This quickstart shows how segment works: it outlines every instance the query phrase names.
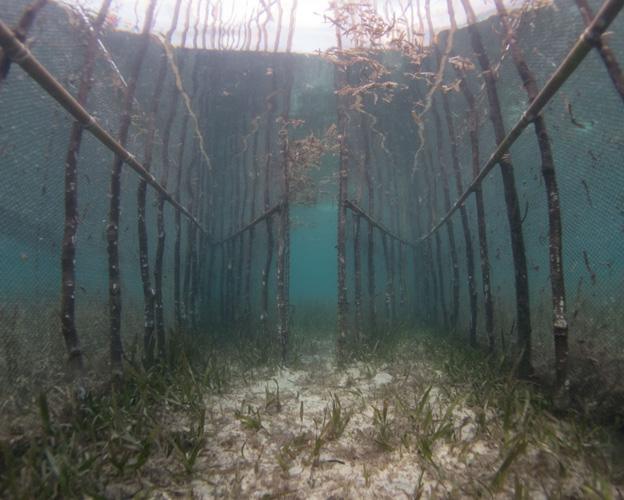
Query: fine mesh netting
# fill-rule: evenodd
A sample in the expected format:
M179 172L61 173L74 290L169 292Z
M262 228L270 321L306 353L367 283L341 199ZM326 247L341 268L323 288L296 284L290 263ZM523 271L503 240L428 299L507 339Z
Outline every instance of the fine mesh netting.
M622 105L623 0L171 0L103 1L0 0L0 343L0 496L14 498L225 498L560 498L614 498L621 495L624 353L620 319L624 303L624 193Z
M232 18L201 2L160 5L155 21L143 26L149 14L138 11L132 31L116 30L110 17L94 29L97 11L43 1L22 40L51 77L77 98L93 43L93 73L84 108L131 156L122 158L119 201L109 194L115 153L85 128L77 160L78 211L74 266L75 318L61 311L61 253L66 209L64 178L73 117L24 70L4 39L4 57L14 60L0 86L0 215L0 377L3 395L27 394L68 377L66 344L60 331L63 316L74 324L79 344L68 349L96 379L129 361L163 356L181 331L211 337L265 339L287 359L291 329L336 328L339 352L367 342L374 346L398 329L423 328L505 355L523 369L596 404L621 393L623 343L621 330L624 212L622 98L597 48L590 51L541 111L552 153L560 204L565 294L566 351L556 351L553 335L551 224L539 145L531 123L501 160L478 184L485 212L478 214L474 178L497 147L488 75L493 80L506 134L522 118L529 102L512 53L517 48L541 90L572 48L587 25L574 2L506 2L513 45L492 3L469 28L463 2L451 2L461 26L455 30L442 2L434 2L435 30L429 30L425 2L388 2L376 11L372 3L340 2L318 8L343 46L314 54L291 54L291 34L297 51L296 2L280 8L264 2L246 17L233 7ZM528 288L525 316L518 309L518 258L511 242L521 232ZM129 165L134 161L154 176L146 192L144 228L147 253L142 254L137 197L147 173ZM18 27L29 1L2 0L1 19L6 26ZM602 39L616 59L623 51L622 19L617 17ZM519 226L510 227L504 171L514 172ZM111 205L121 213L112 245L118 249L119 284L111 280ZM115 360L115 318L119 316L123 358ZM489 287L484 288L483 252L488 253ZM477 32L484 50L479 59L471 29ZM130 120L125 139L119 134L126 112ZM462 208L452 206L470 186ZM121 310L111 310L111 296L120 300ZM492 297L490 320L484 290ZM602 2L589 1L594 14Z

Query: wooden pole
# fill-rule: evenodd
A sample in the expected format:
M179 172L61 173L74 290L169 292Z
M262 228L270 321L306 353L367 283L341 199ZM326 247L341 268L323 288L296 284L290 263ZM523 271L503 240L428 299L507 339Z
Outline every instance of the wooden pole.
M612 50L606 42L604 34L595 42L595 47L598 52L619 95L624 101L624 76L616 57ZM587 0L575 0L587 27L591 24L594 17L592 10Z
M471 346L477 347L477 296L475 280L474 257L471 232L467 212L465 206L461 206L460 212L465 248L466 268L468 287L470 313L469 330L469 341ZM449 103L449 98L447 94L443 92L442 97L443 108L446 121L451 154L451 162L455 178L457 193L459 196L463 191L463 184L460 167L457 146L457 139L454 125ZM447 6L452 31L457 30L452 2L448 1Z
M493 354L495 347L495 341L493 321L494 316L491 283L491 271L487 238L487 230L485 216L485 208L482 189L480 184L475 190L475 199L479 245L482 288L484 305L485 326L489 352ZM479 139L478 135L479 125L479 119L474 96L469 87L462 70L457 70L457 74L460 80L460 87L468 106L468 123L469 139L471 147L471 158L473 178L479 176L480 158Z
M275 58L272 65L271 85L271 92L266 99L266 122L265 139L264 192L264 208L265 212L269 210L271 205L271 194L270 189L272 177L271 172L272 165L273 129L275 122L277 82L276 77L276 63ZM262 272L261 295L261 325L264 338L268 335L268 308L269 296L268 292L269 278L273 257L274 236L273 232L272 217L266 217L267 241L267 253L264 268Z
M154 351L155 307L155 292L151 282L149 264L149 246L146 222L146 204L147 182L141 178L137 190L137 215L140 271L142 283L144 300L144 356L147 367L153 363ZM160 106L160 101L167 71L167 56L163 47L155 88L150 102L148 118L148 128L145 143L144 166L148 173L151 169L156 130L156 122ZM171 39L177 25L181 0L177 0L174 10L170 28L166 35L167 41Z
M159 197L157 205L157 243L154 267L155 309L155 327L158 354L163 362L166 358L166 341L163 296L163 272L166 236L165 226L164 199ZM170 104L165 120L162 138L161 159L162 165L161 184L167 187L170 171L170 144L172 129L177 113L180 92L175 81L172 82ZM185 45L190 23L190 13L192 1L188 2L186 11L181 46ZM177 68L177 73L183 74L186 54L183 50Z
M124 159L121 155L116 155L113 163L110 184L110 203L107 230L107 240L109 283L110 344L111 367L114 378L122 376L122 363L123 347L121 337L121 314L122 310L120 264L119 259L119 233L121 193L121 170ZM150 40L150 31L157 0L151 0L147 7L145 21L125 92L118 136L120 145L125 148L131 123L132 109L136 88L145 56Z
M568 324L566 314L566 299L564 281L562 223L558 188L557 184L555 166L549 136L543 115L539 114L535 119L534 126L542 162L541 168L545 186L548 209L549 231L549 258L552 301L552 327L555 349L556 383L556 403L562 409L569 405L568 356ZM517 44L514 31L509 21L507 12L501 0L494 0L496 5L507 41L510 47L513 60L530 102L535 99L538 93L538 88L536 80L525 59L521 47Z
M76 254L77 232L79 223L78 200L78 159L83 133L83 127L79 121L73 121L71 130L65 164L65 217L61 256L61 330L69 357L69 368L74 376L82 374L83 369L83 358L75 322ZM92 76L94 72L98 38L109 10L112 0L104 0L92 25L86 49L78 93L77 100L82 106L86 105L88 96L92 87ZM28 33L21 22L23 33ZM35 16L29 8L30 16ZM40 1L37 5L44 3Z
M187 324L187 320L190 272L189 262L192 240L190 227L187 233L187 252L185 263L184 277L182 280L182 261L181 250L182 228L180 215L176 213L174 217L175 228L174 233L174 275L173 279L174 285L174 316L176 328L179 332L183 325ZM187 144L188 120L188 115L185 114L182 119L182 123L180 131L179 145L177 163L177 168L174 191L177 199L181 199L181 189L182 179L184 175L184 155ZM197 155L194 154L188 166L187 176L190 176L193 168L193 164L197 159ZM194 207L194 201L191 195L188 204L189 210L193 211ZM193 77L196 77L196 73L198 66L196 61L192 69Z
M369 332L374 336L377 330L377 316L376 312L377 308L376 304L375 257L374 225L371 220L366 219L368 223L367 226L367 280L369 315ZM370 125L369 116L362 112L360 125L363 147L364 176L367 190L368 206L368 212L373 215L375 208L375 192L373 184L373 167L371 163Z
M531 338L531 323L528 273L520 209L511 155L507 154L499 159L500 171L504 188L504 195L513 259L515 284L516 316L519 355L518 374L522 377L530 377L533 371L531 360L532 349ZM489 114L497 144L502 144L506 137L504 122L500 105L495 75L492 69L476 23L476 18L470 0L461 0L469 23L468 27L472 46L480 65L486 89L489 105Z
M337 346L337 358L339 363L343 363L346 358L346 346L348 331L348 306L346 266L346 208L345 203L347 199L348 167L349 156L347 138L348 119L346 101L346 96L336 95L337 126L339 143L338 183L337 230L337 295L338 299L337 310L338 319ZM347 68L338 61L334 66L334 88L337 92L348 84ZM342 43L340 29L336 26L337 49L342 52Z
M285 67L286 78L283 104L281 118L281 128L279 132L281 175L282 206L280 212L277 264L276 268L278 327L278 336L280 340L282 364L286 362L288 350L290 330L289 319L289 313L290 303L288 285L288 276L290 264L289 260L290 234L290 158L288 131L288 126L292 88L294 76L293 71L293 65L294 61L291 56L286 56Z
M449 320L449 326L452 330L456 330L459 310L459 268L457 251L455 237L454 225L452 219L448 219L446 226L447 237L449 244L450 256L452 272L451 285L451 306ZM436 137L436 148L438 152L438 166L441 180L444 208L445 210L449 210L451 205L450 194L449 179L443 152L444 151L441 121L437 109L436 98L432 95L431 111L434 118L434 122Z
M255 234L255 224L250 228L247 243L247 251L245 267L245 274L244 297L246 322L248 323L251 316L252 308L251 287L251 283L253 271L253 253ZM252 194L250 204L250 217L254 218L256 213L256 207L258 192L259 182L258 182L260 174L259 169L258 155L259 139L259 121L254 124L254 128L252 144L252 152L251 156L253 181L252 182ZM257 100L254 94L254 102ZM254 110L257 109L254 105Z

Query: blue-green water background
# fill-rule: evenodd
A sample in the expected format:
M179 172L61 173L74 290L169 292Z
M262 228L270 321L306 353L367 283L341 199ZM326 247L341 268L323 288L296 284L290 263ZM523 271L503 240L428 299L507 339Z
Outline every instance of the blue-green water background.
M573 352L618 360L622 355L621 317L624 277L624 190L622 105L597 54L593 51L548 106L545 115L550 130L560 189L564 228L564 260ZM58 331L58 307L60 283L59 255L63 224L63 165L70 123L69 117L16 66L0 91L0 163L4 178L0 191L0 301L3 305L2 334L4 367L8 358L27 359L34 373L49 360L62 355L63 347ZM294 327L333 329L336 310L336 181L337 157L326 156L315 178L328 180L316 205L293 206L290 288ZM90 359L105 358L107 351L107 279L105 234L111 154L86 134L81 148L79 181L81 221L76 262L79 333ZM227 150L228 138L241 126L234 115L259 114L271 84L266 68L278 70L278 84L285 82L282 56L237 53L205 55L201 79L213 88L211 113L203 124L215 170L215 213L231 205L239 181ZM407 238L414 238L428 227L425 205L432 199L417 168L415 185L412 178L416 131L410 115L414 99L408 88L390 103L380 102L369 110L377 118L376 128L385 135L385 147L375 146L376 217ZM528 259L536 355L545 364L551 364L550 311L546 202L534 133L529 128L511 149L522 208L527 213L523 225ZM531 15L519 25L519 39L541 87L582 31L582 22L572 2L561 2ZM508 335L514 320L513 270L500 175L496 169L483 183L492 269L496 330ZM295 56L292 116L306 121L298 136L313 132L320 136L336 120L332 65L317 56ZM82 63L82 37L67 21L67 13L51 6L34 26L32 51L69 90L75 92ZM123 338L128 344L141 333L142 303L136 231L136 175L126 170L123 175L121 254L124 308ZM121 103L119 81L106 58L99 58L89 108L108 131L117 129ZM498 86L507 129L519 118L527 99L509 56L498 67ZM409 254L403 274L407 299L399 315L403 321L419 325L426 314L419 278L430 270ZM459 136L458 144L464 185L471 179L470 148L467 138L466 108L460 93L448 94ZM129 73L134 35L109 32L103 40L123 76ZM137 93L138 108L145 110L153 90L160 55L155 43L150 47ZM469 73L469 83L478 96L481 110L480 141L482 162L495 146L477 70ZM461 275L459 336L467 330L468 314L463 241L458 213L453 219ZM168 236L164 275L166 319L172 325L173 211L166 211ZM495 20L487 20L479 26L491 59L498 62L503 46ZM255 313L260 281L259 271L266 254L266 238L262 224L256 235L253 284ZM377 305L382 316L386 275L379 234L376 238ZM143 123L139 114L133 127L128 148L140 158L143 153ZM442 144L435 144L432 120L427 118L426 129L435 155L440 149L450 170L449 141L445 129ZM622 54L624 20L618 18L608 41L617 54ZM455 35L454 54L472 58L467 32L461 30ZM155 196L149 192L148 228L153 260L155 240ZM3 19L14 23L24 3L1 0ZM393 72L389 77L402 82L408 69L397 55L386 57ZM443 242L446 300L450 304L450 259L444 234ZM352 299L352 222L349 218L348 264L350 304ZM350 179L350 198L361 196L362 176L354 172ZM217 316L218 281L216 277L207 316ZM476 216L473 202L466 203L476 250ZM437 182L436 218L443 214L441 183ZM274 313L274 271L270 278L272 317ZM183 112L177 113L174 136L178 138ZM480 305L478 332L484 342L483 316ZM191 87L189 63L183 74L186 89ZM258 110L251 110L248 97L253 94ZM446 84L455 81L451 70L445 73ZM272 202L278 199L279 191L272 186ZM156 160L154 168L158 176L161 166ZM452 182L451 199L458 196ZM173 84L169 75L164 88Z

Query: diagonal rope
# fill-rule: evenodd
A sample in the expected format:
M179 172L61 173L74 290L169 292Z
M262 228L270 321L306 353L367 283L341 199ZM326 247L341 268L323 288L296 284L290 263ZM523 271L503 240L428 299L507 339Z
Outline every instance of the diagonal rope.
M606 0L595 18L582 34L559 66L510 131L500 143L484 165L480 172L447 212L428 232L417 239L416 243L420 244L429 238L448 221L451 216L463 205L471 193L475 191L490 172L508 152L510 148L521 135L526 128L530 125L582 62L587 55L600 41L602 35L613 21L624 6L624 0Z
M19 41L9 26L0 20L0 44L8 56L17 64L88 131L105 146L115 154L160 194L165 200L182 213L205 234L208 234L206 230L190 212L187 208L180 204L133 155L108 133L97 121L67 90L60 82L53 77L24 44Z

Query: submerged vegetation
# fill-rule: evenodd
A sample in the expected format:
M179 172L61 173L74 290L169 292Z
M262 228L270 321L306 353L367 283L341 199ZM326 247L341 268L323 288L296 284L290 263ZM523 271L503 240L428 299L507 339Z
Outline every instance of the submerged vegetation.
M493 17L479 21L472 0L446 0L438 13L431 0L396 2L330 0L322 16L335 33L335 46L317 55L292 54L298 0L261 0L240 19L223 20L225 1L175 0L168 12L158 0L148 0L132 34L113 29L112 0L103 0L97 14L45 0L35 0L16 14L13 25L0 18L0 159L7 178L1 199L2 229L0 254L11 274L1 281L0 319L3 375L0 432L0 496L15 498L159 498L167 496L293 498L502 497L621 498L623 486L622 338L618 331L622 294L617 271L621 253L621 119L608 108L623 97L624 79L607 31L624 7L624 0L606 0L594 14L588 2L525 2L513 11L504 0L494 0ZM589 99L599 70L613 94ZM558 38L546 55L531 41L552 31ZM318 290L294 272L302 270L328 279ZM168 30L160 39L152 31L166 10ZM49 178L56 160L64 169L64 183ZM589 108L604 110L598 122L584 116ZM330 213L333 222L317 219L306 209ZM448 30L435 27L440 13L448 17ZM595 61L587 81L577 69ZM459 5L467 26L459 28L455 10ZM311 263L318 252L326 257L321 267ZM555 174L559 163L569 168L562 177ZM302 238L318 228L318 241Z
M80 396L58 391L38 396L33 414L16 420L2 435L1 490L12 498L97 496L116 497L152 497L162 492L202 495L286 494L294 497L410 494L418 496L495 495L499 493L525 499L541 493L549 497L611 498L624 480L620 470L621 449L615 432L592 423L588 415L556 416L549 401L533 386L514 377L505 363L447 339L422 332L406 332L389 337L382 348L365 352L339 369L333 364L331 338L305 334L300 345L298 368L281 368L278 345L271 363L251 366L254 353L228 353L226 366L223 346L204 346L206 355L199 358L191 344L176 347L170 365L144 369L139 365L128 369L123 385Z

